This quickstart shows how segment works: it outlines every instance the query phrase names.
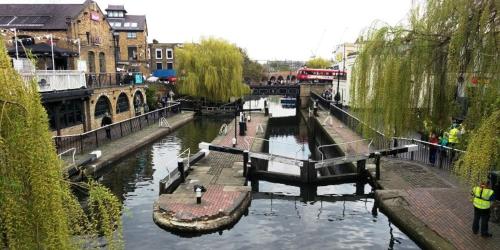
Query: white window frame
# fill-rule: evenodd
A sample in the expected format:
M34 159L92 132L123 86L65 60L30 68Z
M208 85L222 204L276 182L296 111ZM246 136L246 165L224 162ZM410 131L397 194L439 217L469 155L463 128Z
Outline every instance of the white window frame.
M134 22L132 22L131 25L131 27L137 27L138 25L138 23Z
M137 33L135 32L127 32L127 38L130 39L136 39L137 37Z
M130 22L125 22L124 25L124 27L130 27Z
M124 15L123 11L118 11L117 13L117 17L124 17Z
M164 69L163 64L163 62L159 61L161 62L156 62L155 66L156 70L163 70ZM161 64L162 65L161 69L158 69L158 64Z
M166 51L166 59L173 59L173 49L167 48ZM171 57L168 57L169 51L171 52L170 55L171 53Z
M156 48L155 53L155 59L163 59L163 50L160 48ZM158 50L160 53L160 57L158 57Z

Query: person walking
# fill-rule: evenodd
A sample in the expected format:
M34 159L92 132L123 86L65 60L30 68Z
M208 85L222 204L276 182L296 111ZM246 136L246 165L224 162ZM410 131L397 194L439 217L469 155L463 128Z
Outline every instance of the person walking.
M112 119L108 112L107 111L104 115L104 116L101 121L101 127L107 126L105 128L106 133L106 137L109 139L111 139L111 127L107 125L111 125L113 123L112 120Z
M437 149L439 141L435 133L433 132L432 132L429 139L429 143L431 144L429 148L429 162L433 165L435 164Z
M474 210L474 217L472 226L472 230L475 235L479 232L479 226L480 224L481 237L492 237L492 235L488 230L488 223L490 215L490 210L491 204L495 199L494 195L494 191L490 187L490 180L485 184L483 183L479 186L473 187L472 191Z

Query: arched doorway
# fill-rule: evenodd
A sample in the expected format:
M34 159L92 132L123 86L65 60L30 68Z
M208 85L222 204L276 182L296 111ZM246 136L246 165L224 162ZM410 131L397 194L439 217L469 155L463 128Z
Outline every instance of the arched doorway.
M100 96L97 101L95 107L94 117L97 118L103 117L106 112L111 113L111 104L109 100L106 96Z
M133 100L134 105L135 115L140 115L141 113L141 107L145 106L144 99L143 95L141 91L136 91L134 95Z
M116 107L116 113L118 114L124 112L131 110L130 109L129 101L127 96L125 93L121 93L118 97Z

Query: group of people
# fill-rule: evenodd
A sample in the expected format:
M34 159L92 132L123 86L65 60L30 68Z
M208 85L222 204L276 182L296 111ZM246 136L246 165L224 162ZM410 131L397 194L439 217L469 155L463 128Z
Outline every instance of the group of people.
M332 94L333 90L330 88L331 89L326 89L324 92L323 90L322 97L327 100L332 100Z
M460 138L464 132L463 126L459 125L458 122L454 122L451 127L448 131L441 131L438 136L434 131L430 133L429 139L429 143L431 143L429 155L429 161L431 164L435 164L437 152L438 152L439 146L445 146L453 148L456 148L460 141ZM442 157L446 157L446 151L442 150L440 152Z

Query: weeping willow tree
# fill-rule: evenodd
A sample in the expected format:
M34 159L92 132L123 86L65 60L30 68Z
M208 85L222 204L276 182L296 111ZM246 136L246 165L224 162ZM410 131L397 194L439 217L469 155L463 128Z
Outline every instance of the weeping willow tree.
M331 66L331 62L326 59L319 57L311 59L310 60L306 62L306 66L310 68L321 69L325 69Z
M410 132L419 130L426 125L434 130L447 129L450 125L453 118L463 118L468 135L472 135L500 106L499 92L500 86L499 78L500 66L499 55L500 37L500 17L498 13L500 2L496 0L428 0L424 6L415 7L411 13L407 25L371 27L358 41L363 45L354 65L351 83L352 101L351 105L361 118L370 125L384 131L387 136L403 136ZM496 152L497 148L492 148L490 152ZM489 162L491 168L495 162ZM462 143L463 148L467 143Z
M226 102L232 97L240 97L250 92L249 87L243 83L242 72L243 74L243 57L238 47L221 39L210 38L204 39L198 44L186 44L181 48L176 48L176 70L180 73L179 86L180 93L212 101L217 101Z
M120 211L121 205L117 198L109 193L107 189L95 183L83 184L89 191L89 212L83 211L76 197L72 194L69 183L63 176L62 165L56 153L49 129L47 114L41 103L36 81L24 82L16 71L12 68L10 59L7 55L3 40L0 39L0 105L0 248L15 249L75 249L96 246L104 235L110 249L122 248Z

